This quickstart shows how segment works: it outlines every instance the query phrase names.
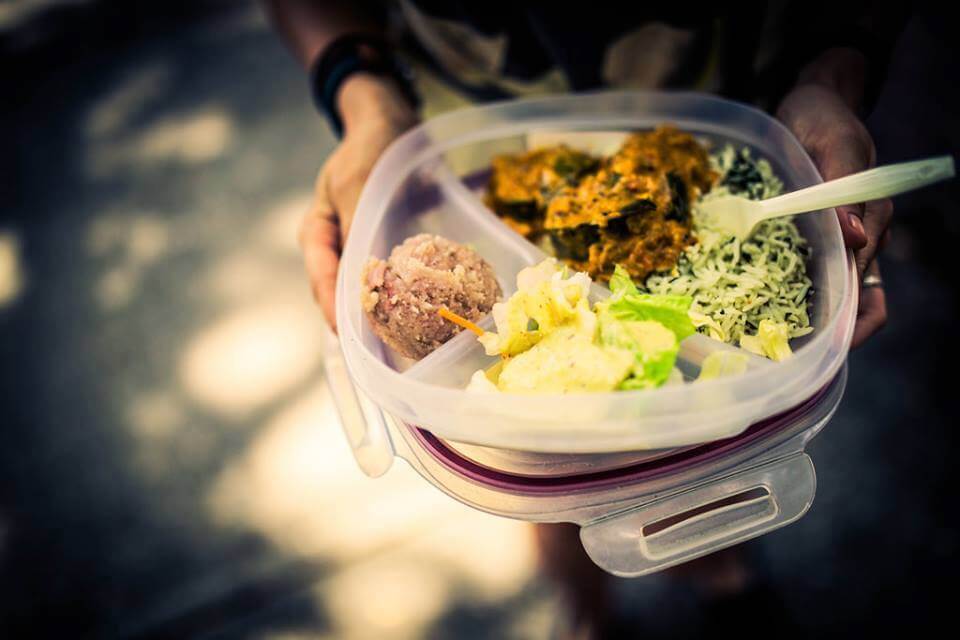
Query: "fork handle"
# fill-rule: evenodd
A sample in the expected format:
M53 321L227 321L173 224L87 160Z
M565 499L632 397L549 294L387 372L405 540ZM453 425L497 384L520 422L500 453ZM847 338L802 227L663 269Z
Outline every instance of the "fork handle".
M948 155L923 160L887 165L858 173L759 202L762 208L764 219L880 199L911 191L927 185L951 178L955 175L953 157Z

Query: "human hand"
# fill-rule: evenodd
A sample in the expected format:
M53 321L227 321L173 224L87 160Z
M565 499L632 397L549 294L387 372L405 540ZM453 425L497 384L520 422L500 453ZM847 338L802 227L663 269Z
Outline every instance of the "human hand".
M782 102L776 115L794 134L813 159L824 179L831 180L874 167L876 160L875 147L869 132L840 94L827 87L816 84L804 84L795 88ZM889 226L893 212L892 203L888 198L859 204L837 207L837 213L846 246L853 250L860 281L867 276L874 276L861 288L859 308L851 346L856 348L885 325L887 317L885 294L882 286L876 286L880 275L877 254L889 237Z
M315 184L313 201L300 226L299 239L312 292L331 328L337 330L334 299L340 254L346 239L363 185L380 155L392 141L417 122L415 113L390 80L366 74L356 74L345 81L340 91L338 102L344 125L344 138L320 169Z

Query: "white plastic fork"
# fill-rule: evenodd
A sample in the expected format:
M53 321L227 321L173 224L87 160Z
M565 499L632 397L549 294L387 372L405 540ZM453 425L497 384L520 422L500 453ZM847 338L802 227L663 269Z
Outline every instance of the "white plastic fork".
M838 206L880 199L900 194L950 178L955 175L954 162L952 156L943 156L923 160L889 165L868 170L765 200L751 200L738 196L723 196L703 202L699 207L699 216L702 223L712 228L729 232L741 238L746 238L757 224L766 219L807 212L815 212Z

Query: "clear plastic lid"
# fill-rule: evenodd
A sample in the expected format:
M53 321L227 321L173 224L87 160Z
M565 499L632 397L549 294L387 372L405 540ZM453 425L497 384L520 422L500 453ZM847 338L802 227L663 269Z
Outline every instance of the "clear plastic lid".
M678 447L734 436L751 424L803 402L832 379L846 358L857 306L855 270L833 211L797 217L797 224L813 251L807 268L814 285L810 317L815 332L793 341L794 357L776 364L753 356L748 371L740 376L650 390L560 395L475 394L463 390L472 373L493 363L471 333L463 332L412 366L394 354L371 332L360 302L361 273L368 256L386 256L392 248L417 232L435 233L474 247L494 268L506 297L513 293L516 272L545 258L539 249L511 230L483 205L480 195L492 155L526 148L532 139L544 140L560 132L612 132L652 128L667 121L712 144L746 146L768 160L788 190L822 182L809 156L781 124L752 107L701 94L653 92L608 92L514 101L458 111L430 120L397 140L378 161L362 193L341 262L337 290L337 319L341 348L352 380L386 412L408 423L418 425L447 440L513 450L569 453L629 451ZM684 340L677 365L689 379L696 376L703 358L717 349L737 349L699 334ZM604 296L604 288L595 286L594 297ZM481 326L493 327L489 317Z

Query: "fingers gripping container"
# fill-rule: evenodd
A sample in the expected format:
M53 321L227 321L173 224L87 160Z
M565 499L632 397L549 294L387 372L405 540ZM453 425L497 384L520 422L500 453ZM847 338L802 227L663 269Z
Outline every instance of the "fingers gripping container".
M650 573L775 529L799 518L811 504L815 488L814 468L803 447L831 417L843 393L846 359L857 307L856 272L832 210L796 218L812 250L807 270L814 284L810 313L815 332L794 341L795 356L778 364L751 355L747 372L738 376L650 390L548 396L468 393L464 389L472 373L493 363L471 333L465 331L414 364L392 353L371 331L360 303L361 270L369 256L384 256L406 238L421 232L435 233L474 247L493 267L506 297L514 291L517 271L541 261L546 254L507 227L482 202L491 156L560 141L599 153L613 152L626 132L668 122L695 135L713 149L731 142L767 159L788 190L822 182L809 156L782 125L752 107L701 94L652 92L608 92L514 101L458 111L434 119L405 134L386 151L367 180L342 257L337 285L337 338L327 336L327 374L348 440L362 469L372 477L384 473L398 454L433 484L463 502L491 513L538 522L570 521L581 525L583 546L600 567L625 577ZM683 342L677 364L688 381L696 378L703 358L714 350L738 349L696 334ZM596 285L590 296L599 300L607 291ZM479 324L492 329L489 317Z

